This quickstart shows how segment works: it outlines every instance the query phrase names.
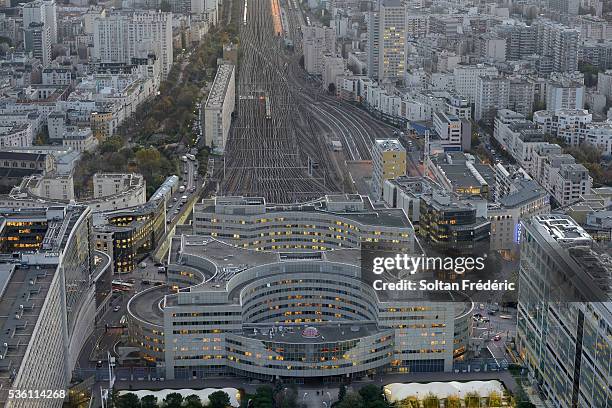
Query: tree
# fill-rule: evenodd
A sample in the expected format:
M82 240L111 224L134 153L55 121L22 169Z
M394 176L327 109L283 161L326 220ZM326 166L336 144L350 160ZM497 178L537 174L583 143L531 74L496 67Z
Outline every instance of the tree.
M183 398L181 394L179 393L170 393L165 397L164 402L164 407L167 408L181 408L183 402Z
M208 396L209 402L207 406L209 408L227 408L230 404L230 399L227 393L223 391L219 390L219 391L214 392Z
M262 386L257 388L256 393L252 399L252 408L268 408L273 406L273 389L269 386Z
M152 395L147 395L142 398L140 402L141 404L141 408L157 408L158 406L157 401L157 397L156 397Z
M337 404L335 408L366 408L364 401L360 393L351 392L346 394L342 401Z
M459 396L455 395L451 395L446 398L445 407L446 408L461 408L461 401Z
M476 392L468 392L465 397L465 402L466 408L479 408L481 404L480 403L480 395Z
M193 394L184 398L183 405L183 407L188 408L201 408L205 407L199 396ZM225 406L222 407L225 408Z
M333 83L329 83L328 86L328 92L332 94L335 94L336 90L336 85Z
M400 401L396 404L398 408L419 408L419 404L418 400L416 396L410 396Z
M116 407L119 408L139 408L140 406L140 401L137 395L136 395L132 393L127 393L122 395L117 398Z
M423 402L423 408L439 408L439 405L440 406L438 397L432 393L429 393L424 397Z
M368 405L377 401L383 400L381 388L373 384L370 384L363 387L359 390L359 393L363 399L364 403Z
M345 397L347 392L346 387L344 384L342 384L339 389L338 396L338 401L341 402L344 398Z
M488 396L488 406L491 407L501 407L502 403L502 399L500 394L498 392L492 391Z
M277 382L274 388L274 397L275 407L280 408L293 408L297 407L298 392L296 387L293 385L288 387L284 387L281 382Z

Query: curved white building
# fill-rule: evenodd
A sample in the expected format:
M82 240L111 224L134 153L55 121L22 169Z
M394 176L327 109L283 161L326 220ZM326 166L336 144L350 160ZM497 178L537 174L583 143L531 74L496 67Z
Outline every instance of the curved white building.
M193 228L212 228L217 237L199 235L174 237L168 267L168 281L174 294L161 287L152 288L133 297L128 304L130 334L133 343L140 345L145 358L165 368L165 378L204 378L211 375L236 375L267 380L275 378L360 378L373 373L398 372L451 371L453 358L466 350L471 322L471 302L430 302L422 299L390 298L386 292L377 292L362 279L359 247L363 241L396 243L405 249L414 241L414 231L402 210L374 209L359 196L330 197L302 206L266 207L262 199L224 198L199 205L194 214L199 223Z

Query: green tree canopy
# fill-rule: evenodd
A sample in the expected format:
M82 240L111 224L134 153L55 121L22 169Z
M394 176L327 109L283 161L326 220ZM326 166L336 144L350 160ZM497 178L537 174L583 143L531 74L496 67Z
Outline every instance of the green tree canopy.
M137 395L136 395L132 393L127 393L118 397L116 403L117 408L139 408L140 406L140 401Z
M230 406L230 398L226 392L220 390L208 395L209 402L207 406L209 408L226 408Z
M170 393L165 397L164 402L164 407L167 408L181 408L183 402L183 398L181 394L179 393Z

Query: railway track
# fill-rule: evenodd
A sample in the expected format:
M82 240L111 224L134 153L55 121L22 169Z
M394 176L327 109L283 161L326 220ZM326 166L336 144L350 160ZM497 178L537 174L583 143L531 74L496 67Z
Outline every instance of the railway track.
M286 75L287 64L282 54L282 36L279 30L277 18L272 19L272 8L278 16L278 0L248 0L244 5L243 23L240 29L241 49L242 53L238 76L238 115L232 127L227 146L220 193L226 195L264 196L268 202L283 203L305 201L319 197L324 194L341 191L341 185L333 169L328 166L330 149L315 133L306 132L296 122L306 123L298 109Z

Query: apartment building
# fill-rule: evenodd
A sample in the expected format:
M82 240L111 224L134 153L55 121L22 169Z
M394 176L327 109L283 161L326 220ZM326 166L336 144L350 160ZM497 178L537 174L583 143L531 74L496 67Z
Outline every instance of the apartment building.
M487 65L480 64L478 65L460 65L454 68L453 73L455 80L455 89L458 94L467 99L468 103L472 104L476 102L478 85L478 78L481 76L494 76L498 75L498 71L496 67Z
M475 108L474 119L477 121L482 121L486 123L492 124L498 110L508 108L510 101L510 79L500 76L479 76L476 81Z
M205 144L221 154L224 152L226 143L229 133L231 123L232 115L235 109L235 66L230 64L223 64L218 67L213 84L209 93L204 109L204 128Z
M333 28L316 25L302 26L303 37L304 69L309 73L315 75L322 75L324 68L324 59L325 55L336 55L336 36Z
M94 19L93 30L93 44L92 57L94 62L111 63L131 63L132 58L145 58L152 52L160 62L162 78L166 78L172 66L173 60L172 29L172 13L149 11L112 11L98 16Z

